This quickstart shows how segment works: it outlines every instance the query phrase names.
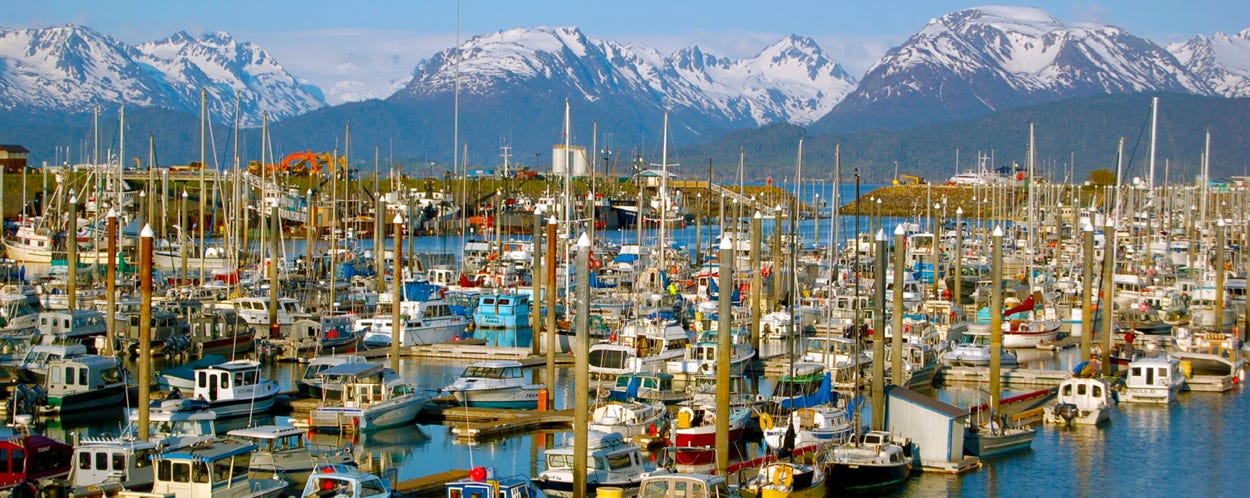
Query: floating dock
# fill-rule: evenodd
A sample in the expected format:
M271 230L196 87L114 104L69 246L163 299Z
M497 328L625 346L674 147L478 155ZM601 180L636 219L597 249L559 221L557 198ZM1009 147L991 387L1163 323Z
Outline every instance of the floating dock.
M445 488L445 483L462 479L468 477L469 470L454 469L418 478L401 481L395 484L393 491L400 496L424 497L429 496L443 496Z
M1000 376L1004 387L1057 387L1063 380L1073 376L1070 372L1063 370L1003 368ZM935 379L944 382L989 383L989 367L956 367L944 366L939 368Z

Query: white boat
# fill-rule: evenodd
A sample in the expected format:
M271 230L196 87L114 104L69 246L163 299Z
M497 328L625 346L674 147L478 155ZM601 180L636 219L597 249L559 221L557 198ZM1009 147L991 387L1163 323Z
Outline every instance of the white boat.
M462 337L471 322L471 318L453 313L449 303L444 298L430 301L406 301L401 304L401 319L403 327L400 337L400 346L405 347L452 342L454 338ZM363 318L356 321L355 327L363 333L362 345L368 349L384 349L390 347L392 334L392 316L388 304L379 304L378 314L371 318Z
M861 379L865 378L864 373L871 365L872 359L864 347L857 346L855 340L838 336L823 336L806 337L804 344L804 351L800 361L822 364L827 371L831 373L833 385L837 387L853 387L857 378Z
M1123 401L1127 403L1159 403L1166 404L1176 400L1176 396L1185 386L1185 376L1181 373L1179 360L1166 356L1139 357L1129 363L1123 391Z
M233 308L243 320L258 332L258 338L276 338L271 336L270 329L269 307L270 301L267 297L248 296L237 298L226 303L226 307ZM299 301L293 298L279 297L276 317L281 335L289 333L297 317L306 316Z
M703 334L701 340L686 348L684 356L678 359L668 361L666 365L667 372L673 374L684 374L715 375L717 366L719 345L715 333L709 332ZM731 345L730 360L730 376L742 375L748 363L755 355L754 349L748 344L739 344L735 343Z
M826 496L826 476L818 465L802 464L792 462L772 461L760 468L757 475L749 479L740 486L738 491L745 498L769 498L782 497L805 498L817 498Z
M122 371L120 360L112 356L92 355L85 355L49 362L45 385L49 410L61 413L80 412L121 405L124 400L128 387L127 380Z
M1095 378L1070 378L1063 380L1058 389L1055 403L1045 407L1043 414L1043 421L1049 424L1078 425L1095 425L1110 419L1110 413L1117 403L1117 399L1106 380Z
M991 354L991 338L989 334L988 325L982 324L971 324L961 337L960 342L954 345L951 350L943 354L941 358L943 363L952 366L986 367L990 364ZM1005 367L1013 367L1018 364L1017 357L1015 353L1003 348L1001 352L1001 365Z
M87 347L81 344L40 344L31 347L22 360L15 365L5 365L6 369L11 371L13 377L22 382L33 383L42 386L47 372L48 364L55 361L87 354Z
M731 498L739 495L735 491L731 491L724 476L720 476L702 473L671 472L664 469L651 473L644 477L639 488L639 496L648 498L653 497L674 497L679 496L685 498Z
M250 444L217 439L174 451L168 451L155 455L153 465L156 469L156 478L150 493L123 491L119 496L126 498L151 498L152 494L175 498L263 498L276 496L290 486L287 482L279 479L250 479L247 473L235 470L250 467L250 455L256 448Z
M964 450L966 454L973 455L983 458L1026 449L1030 448L1032 443L1036 436L1036 431L1033 427L1026 425L1003 424L1004 420L991 420L979 423L975 420L970 419L964 433Z
M235 360L196 370L196 383L193 394L194 398L208 402L209 408L221 418L266 413L273 405L279 390L278 384L261 376L260 363L253 360Z
M457 401L471 407L534 409L537 407L538 391L545 389L544 385L530 383L525 377L521 363L511 360L493 360L474 363L465 369L457 380L442 390L453 394Z
M149 441L157 445L162 450L173 450L211 440L216 438L215 423L217 416L214 412L208 410L207 402L193 399L167 399L163 401L153 402L150 409L148 427ZM136 439L138 434L137 425L139 417L138 408L132 408L128 413L129 424L122 432L123 438Z
M115 493L121 489L136 490L147 490L152 487L155 477L151 459L159 451L155 444L144 441L126 440L110 437L84 437L79 439L74 446L74 464L69 477L72 496L87 496L90 490L97 490L107 495Z
M600 432L592 429L588 432L587 453L589 463L586 478L586 490L594 492L604 487L620 488L631 496L636 493L644 474L654 470L642 455L641 448L626 441L621 434ZM565 446L545 451L545 469L534 480L534 484L548 496L573 496L574 458L573 438L569 437Z
M611 380L620 375L641 372L662 372L666 367L668 362L685 356L687 347L691 344L691 335L674 319L653 312L649 316L630 321L622 328L616 341L602 342L591 345L587 356L591 377L603 380Z
M76 310L47 311L40 313L38 328L44 344L59 343L63 344L76 343L82 344L90 349L95 349L96 338L106 336L108 327L104 313L95 310L80 309Z
M318 374L326 387L322 392L321 402L309 415L309 427L314 430L347 432L368 431L410 423L431 400L430 396L420 391L411 383L403 379L393 370L379 363L361 363L347 363L325 369Z
M660 402L627 401L608 403L593 408L588 426L593 431L598 431L606 433L618 433L628 438L646 434L664 418L667 414L664 404Z
M786 433L790 431L794 432L792 448L798 448L814 444L838 443L845 442L853 433L853 425L847 414L845 409L824 405L814 407L792 410L788 416L777 422L768 413L760 413L760 426L764 434L763 438L768 447L776 450L786 445Z
M373 474L362 471L353 466L339 465L323 465L317 467L307 479L300 498L390 498L392 494L387 480ZM492 494L479 496L497 496Z
M288 426L265 425L251 428L231 430L227 433L227 437L257 446L252 454L249 470L250 477L254 479L277 478L284 479L293 484L306 482L314 470L321 465L348 465L355 466L352 453L342 448L312 448L307 443L307 430Z
M356 355L331 355L323 356L319 355L310 360L304 373L297 383L301 396L321 399L324 379L318 374L329 368L348 363L362 363L368 360L362 356Z
M194 247L187 248L186 268L198 270L202 267L206 270L220 270L230 268L233 262L237 262L237 258L232 261L227 251L223 248L210 246L201 251ZM181 269L183 260L181 248L175 243L165 242L153 250L152 264L155 269L163 271L176 271Z

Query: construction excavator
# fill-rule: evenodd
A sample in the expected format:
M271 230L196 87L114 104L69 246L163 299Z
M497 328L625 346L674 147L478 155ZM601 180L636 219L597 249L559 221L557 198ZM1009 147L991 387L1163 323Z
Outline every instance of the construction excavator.
M267 164L265 168L267 173L287 173L299 176L316 175L329 166L336 163L340 172L347 170L346 158L341 156L336 159L332 153L315 153L311 151L292 152L283 158L281 162L276 164ZM248 171L253 174L261 175L261 166L259 161L250 161Z

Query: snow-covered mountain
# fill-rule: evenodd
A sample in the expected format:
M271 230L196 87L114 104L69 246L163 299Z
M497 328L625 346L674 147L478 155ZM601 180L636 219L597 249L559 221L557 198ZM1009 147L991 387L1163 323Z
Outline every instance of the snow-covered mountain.
M736 60L718 57L694 47L666 56L651 48L592 39L574 27L517 28L472 38L461 46L457 68L457 52L451 48L419 63L409 84L392 97L395 101L441 99L454 92L457 73L460 79L462 99L468 96L504 98L546 94L559 99L567 97L589 103L612 102L655 109L670 108L701 114L724 127L757 126L774 122L809 123L824 115L855 86L855 80L839 64L825 56L811 39L794 36L786 37L751 58Z
M1206 83L1215 95L1233 98L1240 97L1250 97L1250 27L1232 36L1218 31L1213 37L1197 35L1185 42L1171 44L1167 48L1187 70Z
M819 122L817 128L837 129L840 123L856 122L858 126L898 127L921 120L946 121L982 116L992 112L1059 100L1105 94L1153 92L1211 94L1207 82L1191 73L1166 49L1117 27L1098 24L1064 22L1039 9L1026 7L988 6L957 11L935 19L901 45L891 50L869 69L857 89L845 98L830 115Z
M89 111L94 105L156 107L199 113L201 88L209 94L210 111L217 121L231 121L235 110L235 96L239 95L242 124L257 124L265 111L274 120L301 114L324 105L318 90L301 86L281 65L263 50L250 43L236 41L226 33L209 33L196 38L181 31L163 40L132 46L82 26L69 25L42 29L0 29L0 109L24 108L74 112Z

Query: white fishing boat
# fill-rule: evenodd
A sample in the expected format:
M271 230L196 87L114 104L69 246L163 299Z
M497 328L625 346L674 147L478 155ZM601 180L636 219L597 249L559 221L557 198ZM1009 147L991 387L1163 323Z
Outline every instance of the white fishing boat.
M639 487L639 496L648 498L653 497L714 498L732 498L738 495L736 491L731 491L725 477L703 473L694 473L672 472L665 470L661 470L647 474L642 481Z
M287 482L279 479L250 479L246 470L250 465L251 454L255 449L254 445L226 440L208 441L178 450L164 452L156 455L152 461L157 474L151 492L157 495L175 498L264 498L277 496L290 486ZM150 498L152 494L124 491L119 496L126 498Z
M606 433L618 433L628 438L646 434L664 418L667 414L664 404L660 402L625 401L609 403L594 407L590 417L589 428L593 431L598 431Z
M465 369L457 380L442 390L453 395L457 401L471 407L479 407L533 409L537 407L538 391L545 389L544 385L530 383L525 377L521 363L511 360L492 360L474 363Z
M944 353L941 358L942 362L951 366L960 366L983 367L990 365L991 355L991 340L988 325L984 324L971 324L961 337L960 342L952 346L951 350ZM1001 351L1001 365L1005 367L1015 367L1018 363L1016 354L1004 348Z
M393 370L380 364L366 362L362 363L346 363L328 368L318 374L323 380L322 398L318 406L309 415L309 427L314 430L346 432L369 431L410 423L431 400L429 395L419 390L411 383L403 379Z
M1055 402L1044 409L1043 422L1050 424L1075 425L1096 425L1110 419L1110 413L1117 404L1117 397L1105 380L1098 378L1071 378L1063 380L1058 389Z
M1162 356L1141 357L1130 362L1128 366L1123 393L1123 401L1127 403L1157 403L1166 404L1176 400L1176 396L1184 388L1186 383L1185 378L1180 369L1180 363L1178 359Z
M208 409L208 405L205 401L189 399L168 399L160 401L156 401L151 404L148 423L149 441L157 445L162 451L178 449L211 440L216 438L215 423L217 415ZM133 408L128 411L129 424L122 432L122 439L137 439L138 431L139 409Z
M255 445L256 449L251 456L249 471L249 476L254 479L284 479L293 484L306 482L317 467L324 465L346 465L355 466L352 453L344 448L314 448L308 444L307 430L288 426L264 425L256 427L232 430L227 433L228 438Z
M638 446L629 443L621 434L600 432L592 429L588 434L587 453L589 462L586 478L586 490L594 492L606 487L619 488L629 496L635 495L645 473L655 470L647 462ZM548 496L573 496L574 472L574 457L573 438L569 437L566 446L545 451L545 469L534 480L534 484Z
M236 360L196 370L196 383L193 394L194 399L206 401L212 411L222 418L264 413L272 407L280 389L276 382L262 377L260 363L253 360Z
M150 460L160 451L156 444L145 441L128 440L110 437L82 437L74 445L74 464L68 479L71 485L70 494L74 496L89 496L93 490L105 495L112 495L123 489L139 491L150 490L155 480L155 472Z
M319 355L310 360L304 374L297 382L301 396L311 398L321 398L325 379L318 374L329 368L348 363L364 363L368 359L358 355Z
M47 407L50 411L60 413L80 412L121 405L129 387L122 371L120 360L114 357L98 355L84 355L55 361L49 363L45 386L47 394Z
M786 446L786 432L793 432L793 442L789 445L793 449L815 444L840 443L848 440L855 430L845 409L826 405L792 410L789 416L775 422L770 414L764 413L760 414L760 426L764 434L763 438L768 447L776 450Z
M393 495L387 480L373 474L359 470L356 466L338 465L322 465L315 468L307 479L300 497L306 498L388 498ZM508 496L491 494L482 496Z
M470 317L454 314L447 300L440 299L428 301L404 301L401 311L402 330L400 336L400 346L405 347L452 342L456 338L463 336L471 321ZM392 335L392 317L388 304L380 304L377 315L371 318L363 318L356 321L355 327L363 333L362 345L368 349L384 349L390 347Z

